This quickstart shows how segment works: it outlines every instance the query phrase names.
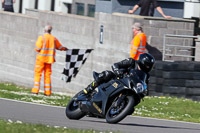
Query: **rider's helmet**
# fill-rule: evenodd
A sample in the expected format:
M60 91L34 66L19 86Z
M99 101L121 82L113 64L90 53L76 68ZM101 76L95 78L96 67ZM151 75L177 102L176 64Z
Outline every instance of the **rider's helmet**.
M139 66L140 67L142 71L146 72L150 72L152 69L155 63L155 59L151 54L147 53L143 53L139 55L139 60L137 61Z

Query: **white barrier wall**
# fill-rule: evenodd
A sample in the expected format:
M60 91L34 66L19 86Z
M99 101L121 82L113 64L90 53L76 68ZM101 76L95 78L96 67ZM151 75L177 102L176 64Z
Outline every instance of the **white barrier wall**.
M68 11L68 9L66 5L64 4L72 4L72 0L55 0L55 7L54 5L55 12L60 12L67 13Z
M23 7L22 5L23 8L22 13L26 14L25 13L26 9L30 9L28 8L33 9L35 8L35 0L24 0L23 3Z
M200 1L196 0L187 0L184 4L184 18L187 18L196 17L200 18Z

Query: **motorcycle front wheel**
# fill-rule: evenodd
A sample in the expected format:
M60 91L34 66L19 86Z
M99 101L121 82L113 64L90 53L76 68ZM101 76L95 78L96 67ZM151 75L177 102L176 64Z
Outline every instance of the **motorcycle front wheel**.
M106 121L109 123L117 123L123 119L132 112L134 111L134 105L135 101L133 97L134 96L125 96L125 97L116 107L116 102L118 102L118 100L119 98L115 99L117 100L114 100L111 106L108 110L106 114Z
M73 97L68 104L66 108L66 115L69 119L73 119L78 120L85 116L86 114L80 110L78 103L73 99L77 97L84 92L81 92L83 91L80 92Z

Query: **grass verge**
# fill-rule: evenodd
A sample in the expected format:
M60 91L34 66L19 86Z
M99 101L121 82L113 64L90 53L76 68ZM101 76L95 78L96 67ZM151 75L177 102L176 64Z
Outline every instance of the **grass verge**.
M44 96L44 94L42 93L37 94L39 95L32 95L31 93L31 89L28 89L11 84L7 83L0 83L0 96L1 98L5 98L17 100L29 102L33 102L36 103L52 105L65 107L71 98L71 97L68 96L64 94L63 95L59 94L53 94L50 96Z
M156 118L167 119L172 120L176 120L190 122L200 123L200 102L190 100L181 98L169 97L145 97L143 102L142 100L138 106L136 106L135 111L133 114L135 116L151 117ZM43 93L36 96L31 95L31 89L27 89L11 84L0 84L0 97L30 102L45 104L52 105L61 106L65 107L71 98L71 97L65 95L53 94L49 97L43 96Z
M62 128L58 127L52 127L39 124L29 124L23 123L20 121L12 122L14 121L8 120L9 121L0 120L0 133L111 133L109 132L103 132L91 130L85 130L71 129L66 127Z

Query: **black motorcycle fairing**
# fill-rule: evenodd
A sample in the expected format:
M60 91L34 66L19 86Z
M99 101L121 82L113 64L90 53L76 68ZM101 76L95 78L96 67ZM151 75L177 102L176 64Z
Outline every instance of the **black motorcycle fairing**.
M130 95L134 94L133 90L129 89L126 85L125 87L125 84L117 79L113 80L108 83L110 84L109 87L105 88L103 86L100 88L99 89L100 92L102 90L102 93L104 93L106 97L104 98L102 98L102 108L103 114L104 116L108 108L116 96L120 95L120 93L125 92L126 92ZM103 87L104 89L103 91L102 89Z
M81 101L80 103L80 107L81 111L82 111L89 114L95 115L101 117L103 117L101 109L99 108L99 104L98 106L95 102L87 101Z
M134 82L141 82L142 81L146 83L148 75L147 77L147 73L144 72L140 70L136 69L130 69L129 74L129 76L133 78L134 80Z
M80 103L80 107L81 111L91 114L95 116L104 117L105 115L105 113L103 109L101 108L106 104L108 96L106 95L104 91L104 87L107 86L105 83L103 84L98 87L98 91L93 94L92 98L84 101L79 101Z
M117 95L125 88L129 89L128 88L124 86L124 84L119 81L116 79L117 80L112 80L107 83L104 83L100 85L97 89L98 89L98 93L97 91L92 97L90 101L89 99L86 101L80 101L80 109L84 112L90 112L92 114L96 115L100 117L105 117L106 112L107 108L108 105L109 107L109 100L113 101L112 100L112 96ZM80 99L82 98L77 98ZM80 97L82 97L81 95Z
M113 80L110 81L108 83L104 83L100 85L97 89L98 89L98 92L97 93L93 95L93 97L90 102L92 102L96 104L100 108L102 112L100 113L99 111L98 115L104 117L106 112L105 113L106 109L106 106L108 102L108 98L109 98L111 93L117 89L110 85L115 81Z

